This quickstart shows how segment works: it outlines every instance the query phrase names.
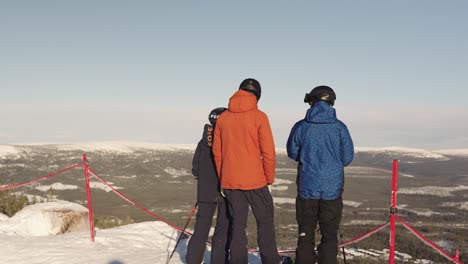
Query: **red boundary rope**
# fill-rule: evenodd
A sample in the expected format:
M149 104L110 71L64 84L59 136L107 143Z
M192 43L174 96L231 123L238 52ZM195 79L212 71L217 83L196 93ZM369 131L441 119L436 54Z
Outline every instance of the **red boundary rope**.
M407 229L415 235L424 243L432 248L440 254L449 260L455 263L460 264L462 263L456 260L451 256L434 243L425 237L408 223L398 216L396 216L397 220L401 222Z
M97 175L90 167L89 171L100 181L104 184L112 189L115 193L128 202L133 205L137 207L155 218L169 226L176 230L187 234L191 236L193 235L193 234L174 225L170 223L161 217L148 210L148 209L132 200L116 189L104 180L98 176Z
M16 188L27 185L44 180L48 178L52 177L70 170L76 167L83 165L83 163L80 163L64 169L47 175L37 179L30 181L13 185L0 187L0 191Z
M132 200L116 189L111 185L97 175L92 169L88 167L89 171L101 182L113 190L118 195L129 203L137 207L150 215L174 229L187 235L192 236L193 234L172 224L156 214L148 210L148 209ZM396 215L396 219L403 224L405 228L406 228L415 235L423 242L435 250L440 254L452 262L458 264L463 264L458 261L458 256L453 257L451 256L434 243L425 237L409 224L400 217ZM0 191L16 188L35 183L49 178L68 171L85 164L85 162L82 162L69 167L30 181L12 185L0 187ZM360 241L376 233L386 227L390 223L390 219L387 222L361 235L346 242L339 244L338 247L348 246L349 245ZM282 250L278 253L294 253L296 250ZM258 250L249 249L248 251L252 253L258 253ZM207 244L211 244L208 240Z
M371 230L366 233L361 235L346 242L339 244L338 247L340 247L347 246L351 244L356 243L374 234L386 227L389 223L391 221L388 221L383 224Z

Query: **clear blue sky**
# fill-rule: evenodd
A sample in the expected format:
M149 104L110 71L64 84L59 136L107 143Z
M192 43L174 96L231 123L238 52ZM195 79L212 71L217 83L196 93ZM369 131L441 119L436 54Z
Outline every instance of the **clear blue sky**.
M0 144L37 142L136 141L167 143L197 143L210 109L225 105L244 77L258 78L264 91L258 106L270 116L277 147L283 147L293 124L304 116L308 106L302 102L305 93L317 85L326 84L334 88L337 94L336 106L338 117L348 125L356 145L372 147L399 146L433 149L446 148L468 148L468 2L459 0L441 1L131 1L4 1L0 2Z

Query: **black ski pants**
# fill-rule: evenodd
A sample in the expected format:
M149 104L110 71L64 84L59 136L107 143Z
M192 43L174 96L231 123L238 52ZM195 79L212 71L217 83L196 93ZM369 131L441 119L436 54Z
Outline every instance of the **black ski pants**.
M281 261L278 253L275 235L273 199L266 185L260 189L250 190L223 190L228 201L229 210L232 221L232 239L230 245L230 253L229 264L248 264L248 258L247 245L248 243L246 233L249 204L252 209L257 225L257 241L259 248L262 264L277 264Z
M296 219L298 224L299 234L296 252L296 264L313 264L317 262L320 264L337 264L338 242L338 231L342 215L343 204L341 196L335 200L300 199L299 195L296 199ZM321 237L320 245L318 247L318 256L315 251L315 232L318 223L320 227Z
M198 264L202 263L207 241L212 224L212 220L217 208L218 211L215 229L212 239L211 264L223 264L227 263L228 251L229 247L228 244L229 222L227 207L225 202L216 203L204 202L198 202L198 211L196 217L196 222L193 235L189 241L188 245L186 258L187 264Z

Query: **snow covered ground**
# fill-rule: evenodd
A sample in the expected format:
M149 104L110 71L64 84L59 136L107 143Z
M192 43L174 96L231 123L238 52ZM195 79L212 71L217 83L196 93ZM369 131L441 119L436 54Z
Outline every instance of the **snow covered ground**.
M30 222L21 229L21 221L26 220L22 216L27 215L32 216L27 212L36 211L41 208L45 210L51 210L51 206L62 207L60 203L46 203L34 205L20 215L9 219L2 215L2 225L0 225L0 249L1 263L16 264L75 264L143 264L166 263L175 245L179 233L163 223L158 221L133 224L110 229L97 230L94 244L90 239L89 233L84 231L67 233L60 235L46 235L42 232L48 221L47 217L35 215L34 223ZM183 240L180 244L170 263L184 263L187 240ZM260 263L259 257L253 254L249 254L249 263L256 264ZM210 248L208 247L204 257L205 262L209 263ZM31 225L38 226L38 233L31 229ZM15 232L10 228L15 224ZM80 205L76 205L77 209L82 210Z
M468 190L468 186L460 185L456 187L447 187L433 186L429 186L410 188L402 188L398 191L400 195L401 194L425 195L430 195L442 197L448 197L453 196L453 192Z

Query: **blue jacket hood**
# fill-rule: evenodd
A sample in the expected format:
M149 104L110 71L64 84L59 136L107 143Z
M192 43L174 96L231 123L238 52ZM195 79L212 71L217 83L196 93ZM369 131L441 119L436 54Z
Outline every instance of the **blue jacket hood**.
M328 104L328 103L321 101L320 101L316 103L307 111L306 115L305 120L306 121L310 123L333 123L337 121L335 109Z

